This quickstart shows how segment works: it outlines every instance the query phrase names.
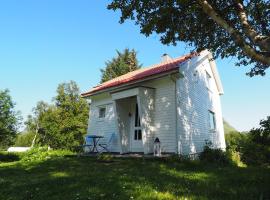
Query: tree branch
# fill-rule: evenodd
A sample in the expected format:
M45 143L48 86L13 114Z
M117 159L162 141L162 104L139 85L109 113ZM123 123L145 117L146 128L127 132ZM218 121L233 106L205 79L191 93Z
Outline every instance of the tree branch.
M237 3L236 4L237 9L239 18L244 30L247 35L251 40L254 44L256 44L263 50L265 50L270 51L270 46L266 44L265 43L265 39L269 38L266 36L261 35L257 33L253 27L249 24L247 15L246 15L243 4L242 5L242 0L236 0Z
M207 0L198 0L199 3L202 7L204 12L208 15L218 24L226 30L232 37L237 45L242 49L245 54L254 59L264 64L269 65L270 65L270 57L265 56L251 47L250 45L246 43L239 32L232 27L221 17L218 14L208 2Z

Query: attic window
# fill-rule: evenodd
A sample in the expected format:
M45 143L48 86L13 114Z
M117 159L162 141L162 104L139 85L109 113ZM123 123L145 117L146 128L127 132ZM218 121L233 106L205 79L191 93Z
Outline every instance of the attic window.
M211 90L211 78L212 78L210 74L206 71L206 85L209 90Z
M211 131L215 131L216 129L216 120L215 113L209 110L209 130Z
M99 110L99 118L105 118L106 111L106 107L100 107Z

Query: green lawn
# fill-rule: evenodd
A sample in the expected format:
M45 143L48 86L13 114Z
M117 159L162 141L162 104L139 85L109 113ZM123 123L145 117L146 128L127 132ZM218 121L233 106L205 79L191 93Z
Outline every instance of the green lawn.
M32 161L24 162L20 161L5 163L0 163L0 200L23 199L27 200L34 199L59 200L80 199L84 200L93 199L121 199L125 200L130 199L270 199L270 169L264 168L219 167L214 165L207 165L197 162L181 162L174 160L161 160L137 158L115 158L109 163L99 161L95 158L91 157L59 157L37 162Z

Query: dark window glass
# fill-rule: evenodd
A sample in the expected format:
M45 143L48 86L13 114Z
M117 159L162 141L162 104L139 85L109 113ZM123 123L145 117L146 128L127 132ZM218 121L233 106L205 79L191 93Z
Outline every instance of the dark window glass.
M138 130L138 140L142 140L142 134L141 130Z
M209 111L209 120L210 130L215 130L216 128L216 124L215 113L211 111Z
M99 109L99 118L104 118L106 113L106 108L104 107L100 108Z
M137 140L138 136L137 130L135 130L134 135L134 140Z
M140 127L140 119L138 109L138 104L136 104L136 108L135 117L135 127Z

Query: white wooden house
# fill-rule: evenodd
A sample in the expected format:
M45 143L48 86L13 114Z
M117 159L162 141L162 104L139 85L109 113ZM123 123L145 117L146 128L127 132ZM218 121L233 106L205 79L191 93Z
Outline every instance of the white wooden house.
M88 134L102 135L108 142L111 138L110 151L122 153L139 152L146 154L153 154L153 143L156 137L160 139L162 152L182 154L184 155L202 152L206 140L212 142L214 148L225 148L224 132L221 108L220 97L223 93L222 85L217 70L216 65L210 52L206 50L199 53L191 54L174 59L170 58L168 55L163 55L161 63L134 71L98 85L87 92L82 94L83 97L91 99L90 114L88 130ZM113 140L110 136L114 135Z

